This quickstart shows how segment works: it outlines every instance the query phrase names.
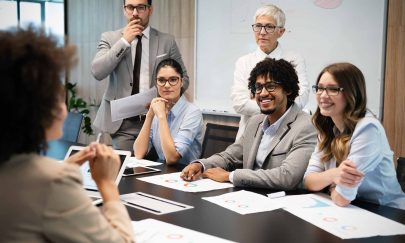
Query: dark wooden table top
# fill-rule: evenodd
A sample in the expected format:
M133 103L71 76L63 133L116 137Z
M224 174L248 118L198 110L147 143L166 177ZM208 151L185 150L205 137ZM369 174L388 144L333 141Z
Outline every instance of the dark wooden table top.
M185 192L168 188L138 180L136 178L150 175L141 175L137 176L123 177L120 183L119 188L121 194L136 192L144 192L153 195L190 205L195 208L163 215L156 215L131 207L127 207L132 220L139 220L151 218L230 240L238 242L254 243L257 242L285 242L318 243L349 242L382 242L386 243L391 242L405 243L405 235L394 236L374 237L346 240L343 240L281 209L273 211L242 215L202 199L202 197L215 196L243 189L265 195L275 191L262 189L232 188L197 193ZM394 209L390 207L380 206L364 202L354 201L353 204L362 208L396 221L405 224L405 210ZM47 155L57 159L63 159L70 145L79 145L74 143L58 140L51 143ZM170 166L162 165L155 168L163 169L161 173L171 173L181 171L182 166L178 165L174 166ZM286 194L298 194L305 193L305 191L291 191Z
M122 194L140 191L157 196L190 205L194 206L193 209L162 215L156 215L140 210L131 207L127 207L131 217L134 220L140 220L148 218L152 218L201 232L238 242L329 242L342 242L343 240L281 209L266 212L242 215L202 199L202 197L215 196L234 191L243 190L247 190L265 195L274 191L262 189L232 188L196 193L180 191L141 181L136 179L142 177L142 175L123 178L119 186L120 192ZM388 207L375 205L369 203L359 202L354 202L353 204L360 207L398 222L405 224L405 211ZM344 242L405 242L405 235L398 236L374 237L348 240ZM181 171L182 166L165 166L156 167L162 169L162 173L171 173ZM298 194L305 193L305 191L291 191L286 194ZM153 173L144 177L157 174Z

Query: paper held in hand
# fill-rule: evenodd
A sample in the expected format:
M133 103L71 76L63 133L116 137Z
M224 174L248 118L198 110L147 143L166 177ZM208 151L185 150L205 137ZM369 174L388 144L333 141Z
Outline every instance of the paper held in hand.
M157 91L155 87L154 87L147 91L130 96L124 98L111 101L111 117L113 122L146 113L147 111L146 107L157 95Z

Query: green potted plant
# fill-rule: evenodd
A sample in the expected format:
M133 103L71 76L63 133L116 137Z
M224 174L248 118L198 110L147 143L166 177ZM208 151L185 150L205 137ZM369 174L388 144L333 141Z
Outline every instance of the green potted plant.
M83 126L81 127L84 133L88 135L94 135L93 128L92 130L91 123L91 119L89 115L90 111L87 102L85 101L81 98L76 96L76 89L77 83L72 84L74 83L67 82L66 84L67 96L67 107L69 112L80 112L83 116Z

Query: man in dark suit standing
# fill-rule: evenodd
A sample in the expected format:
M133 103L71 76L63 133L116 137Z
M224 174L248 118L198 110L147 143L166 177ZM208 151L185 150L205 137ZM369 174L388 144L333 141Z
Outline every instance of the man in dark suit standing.
M109 81L108 86L104 94L94 122L94 126L111 135L114 149L132 150L133 143L141 128L143 123L143 116L129 118L112 122L111 115L110 101L126 97L140 92L144 92L154 87L156 76L155 70L158 63L166 58L170 58L174 59L180 63L184 71L183 76L183 90L187 89L189 82L188 76L177 45L173 36L159 31L149 26L149 19L153 11L152 0L124 0L123 11L128 23L124 28L117 30L103 33L100 40L97 53L92 62L91 70L94 77L98 80L102 80L109 76Z

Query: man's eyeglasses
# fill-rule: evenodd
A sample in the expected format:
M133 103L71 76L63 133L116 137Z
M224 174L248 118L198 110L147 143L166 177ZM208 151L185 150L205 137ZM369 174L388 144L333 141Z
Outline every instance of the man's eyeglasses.
M256 94L260 94L261 93L263 88L264 88L269 92L273 92L277 87L277 86L282 83L275 81L272 81L268 82L264 83L266 84L255 83L254 88L255 88L255 92Z
M157 79L157 85L160 86L165 86L167 82L168 82L170 86L174 86L179 82L180 78L178 77L171 77L167 79L166 79L162 77L158 78Z
M280 27L268 24L267 25L257 24L253 24L252 27L253 31L256 32L261 32L262 28L264 28L265 32L268 33L272 33L274 32L276 28L280 28Z
M322 91L326 91L327 95L332 96L336 96L345 89L341 88L342 87L324 87L316 85L313 85L312 88L313 92L317 95L320 95L324 92Z
M127 4L129 5L125 5L124 7L128 14L129 12L129 14L133 13L134 9L136 9L138 13L142 13L146 11L146 9L150 7L151 6L143 4L135 5Z

